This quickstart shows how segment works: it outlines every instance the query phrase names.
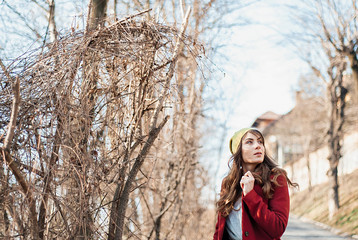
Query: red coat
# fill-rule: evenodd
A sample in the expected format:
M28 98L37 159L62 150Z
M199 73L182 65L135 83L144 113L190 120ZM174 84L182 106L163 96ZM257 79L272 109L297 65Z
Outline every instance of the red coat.
M280 238L283 234L286 228L288 220L290 204L287 182L284 176L280 175L277 180L280 186L274 187L274 191L273 198L269 200L263 197L263 193L260 185L255 184L254 189L244 196L242 196L242 238L249 240L280 240ZM216 225L216 230L214 236L214 240L223 240L227 239L227 233L225 230L225 224L226 218L222 217L219 213Z

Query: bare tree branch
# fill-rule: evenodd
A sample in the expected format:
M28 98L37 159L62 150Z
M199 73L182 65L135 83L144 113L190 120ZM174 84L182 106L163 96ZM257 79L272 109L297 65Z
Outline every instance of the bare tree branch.
M20 85L19 78L17 78L13 89L14 91L14 98L13 103L10 120L8 127L8 131L4 142L4 149L8 150L9 152L10 147L14 134L15 129L16 127L16 123L17 115L19 110L20 100ZM7 71L3 69L5 73ZM3 66L3 64L1 63L2 68ZM9 76L8 72L7 75Z
M36 29L29 25L29 24L26 18L19 12L13 7L4 0L3 2L4 2L7 7L21 19L28 29L30 29L35 35L38 39L41 39L42 37L41 35Z
M14 135L14 131L16 127L16 123L17 115L19 111L20 99L20 85L19 78L17 78L13 89L14 91L14 96L12 108L10 121L8 127L7 133L5 139L3 148L0 148L2 157L7 163L9 167L13 173L17 181L20 185L27 198L30 209L30 217L32 224L31 228L32 238L34 239L38 239L38 230L36 212L36 203L32 197L32 193L26 180L23 175L20 171L18 165L12 158L10 155L10 145L12 141ZM3 68L3 64L2 65Z
M164 101L166 93L168 90L170 84L170 80L172 79L178 57L181 52L183 47L183 43L182 40L184 37L185 32L188 25L188 22L191 11L191 8L189 7L186 13L183 23L182 23L180 31L174 51L174 53L172 57L168 72L166 76L165 85L163 88L161 95L157 104L157 106L152 118L151 123L151 129L152 129L156 126L156 122L158 118L158 115L162 108Z

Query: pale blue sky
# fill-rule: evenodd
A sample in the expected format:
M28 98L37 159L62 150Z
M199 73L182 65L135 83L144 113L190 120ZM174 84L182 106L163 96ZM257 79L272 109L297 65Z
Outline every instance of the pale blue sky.
M255 23L235 29L228 39L238 47L232 47L227 52L227 56L232 65L224 67L226 75L222 83L227 91L228 95L233 96L232 102L235 102L234 110L229 120L229 127L224 146L223 154L220 160L220 167L217 182L217 191L220 186L221 180L227 171L227 162L230 156L228 145L229 139L234 132L241 128L250 126L256 118L267 111L272 111L279 114L284 114L291 110L295 104L295 90L299 77L308 71L307 65L296 55L295 50L288 42L284 40L283 34L288 33L294 26L288 21L287 10L281 3L288 1L274 0L262 1L250 6L242 11L243 16Z
M227 73L240 87L236 88L243 91L238 92L240 103L237 109L238 112L230 124L234 129L252 124L256 117L267 111L273 111L280 114L287 113L294 105L294 90L299 76L307 71L307 66L294 52L293 47L284 41L283 33L287 33L292 26L287 20L286 10L278 0L263 1L251 6L244 11L244 15L254 22L260 23L238 28L231 37L232 41L240 45L240 47L233 48L229 53L233 63L233 66L227 69Z

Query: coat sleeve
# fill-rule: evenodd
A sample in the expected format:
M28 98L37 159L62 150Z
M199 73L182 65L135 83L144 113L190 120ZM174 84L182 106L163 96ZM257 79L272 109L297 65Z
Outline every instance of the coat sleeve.
M215 240L221 240L223 237L224 227L225 229L226 218L224 217L218 212L217 215L217 220L215 228L215 232L213 238ZM223 182L221 186L221 191L219 192L222 192L223 186Z
M215 232L213 238L215 240L222 240L223 238L224 232L225 230L226 218L224 217L219 213L218 214L217 221L215 229Z
M213 238L213 240L219 240L218 236L219 234L218 235L219 227L219 218L220 218L218 213L218 216L215 228L215 232Z
M247 205L249 210L249 214L254 220L267 234L273 238L280 238L283 234L286 228L288 220L290 204L287 181L283 175L280 175L277 179L280 186L275 187L274 191L273 198L268 201L268 204L266 204L261 196L257 194L257 192L253 190L251 191L243 197L243 202Z

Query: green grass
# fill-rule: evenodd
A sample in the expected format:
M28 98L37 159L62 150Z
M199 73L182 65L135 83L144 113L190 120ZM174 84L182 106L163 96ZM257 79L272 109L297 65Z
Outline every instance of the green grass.
M356 170L352 173L341 177L339 177L339 190L340 208L337 214L331 219L329 219L328 206L328 191L329 187L327 183L314 186L311 191L306 190L292 194L291 197L291 212L296 215L301 216L323 223L348 234L353 235L358 235L358 170Z

